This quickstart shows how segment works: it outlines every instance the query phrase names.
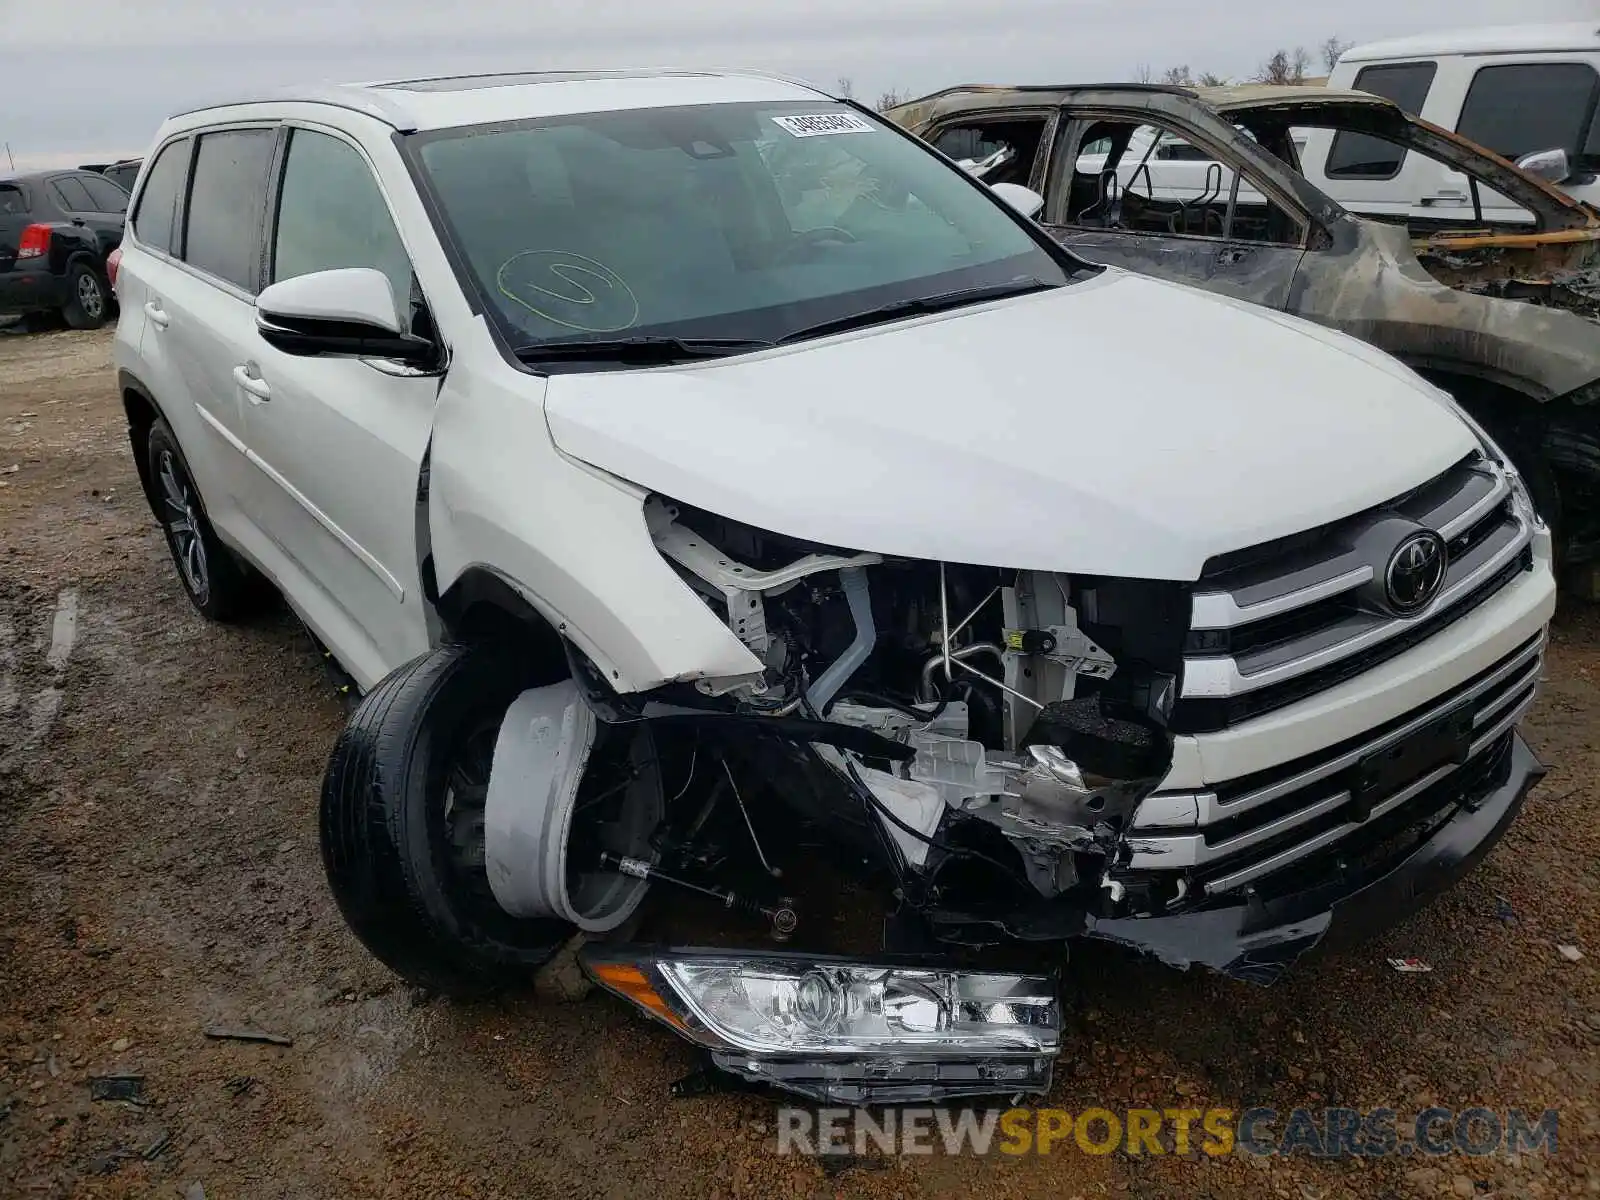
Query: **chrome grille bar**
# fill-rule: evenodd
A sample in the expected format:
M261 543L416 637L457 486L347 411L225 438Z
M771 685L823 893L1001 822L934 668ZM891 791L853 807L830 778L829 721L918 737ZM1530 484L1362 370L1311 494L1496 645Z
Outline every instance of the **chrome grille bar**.
M1351 657L1419 625L1425 625L1434 619L1434 614L1460 600L1508 565L1532 543L1535 528L1519 516L1512 516L1502 526L1499 542L1472 567L1453 573L1444 589L1426 612L1413 617L1395 618L1368 628L1340 642L1246 675L1234 656L1185 658L1181 694L1183 698L1228 698L1283 682Z
M1171 829L1175 823L1169 814L1164 822L1146 821L1145 811L1148 806L1153 817L1187 810L1193 814L1193 823L1203 825L1241 814L1312 785L1356 764L1361 758L1405 739L1449 710L1493 690L1521 670L1526 677L1494 703L1502 703L1524 683L1538 680L1547 636L1542 633L1536 638L1463 692L1420 713L1395 730L1265 786L1231 797L1223 797L1212 791L1193 793L1158 793L1146 799L1134 819L1136 829L1158 825ZM1489 718L1480 715L1477 725Z

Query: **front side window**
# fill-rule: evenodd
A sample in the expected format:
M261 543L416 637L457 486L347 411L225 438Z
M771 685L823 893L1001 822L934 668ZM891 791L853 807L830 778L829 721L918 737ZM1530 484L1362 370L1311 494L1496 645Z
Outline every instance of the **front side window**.
M183 257L191 265L252 294L258 291L262 219L268 178L277 133L270 129L243 129L204 134L199 138L189 198Z
M889 304L1027 280L1054 286L1066 282L1069 270L982 188L911 139L845 106L823 101L811 104L726 104L583 114L523 122L514 127L459 129L412 136L407 145L476 289L519 345L622 333L769 340Z
M1513 161L1528 154L1562 148L1575 163L1585 154L1600 78L1591 67L1583 63L1494 65L1480 69L1472 80L1458 124L1458 133Z
M191 149L189 139L181 139L163 148L152 165L142 189L132 220L132 226L138 241L151 249L166 253L173 252L175 216L180 198L184 190Z
M95 211L108 214L120 214L126 211L128 195L122 188L102 178L93 176L83 176L78 179L87 191L95 206Z
M362 266L382 271L389 278L399 312L405 313L411 290L411 264L369 165L353 147L334 137L308 129L292 130L282 181L270 277L275 282L318 271Z
M1340 131L1332 140L1325 173L1334 178L1384 180L1396 178L1404 164L1406 151L1391 142L1358 132ZM1354 89L1385 97L1409 114L1421 113L1437 70L1436 62L1423 62L1378 65L1362 68L1354 82Z

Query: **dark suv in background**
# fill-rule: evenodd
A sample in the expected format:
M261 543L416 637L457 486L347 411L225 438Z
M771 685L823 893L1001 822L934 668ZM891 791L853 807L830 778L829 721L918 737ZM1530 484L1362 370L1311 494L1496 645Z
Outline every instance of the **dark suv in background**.
M110 180L131 193L135 181L142 163L142 158L129 158L106 164L80 164L79 170L95 172Z
M98 328L110 317L114 301L106 266L108 256L121 244L129 193L102 175L83 170L59 170L0 177L0 316L59 311L68 325L76 329Z

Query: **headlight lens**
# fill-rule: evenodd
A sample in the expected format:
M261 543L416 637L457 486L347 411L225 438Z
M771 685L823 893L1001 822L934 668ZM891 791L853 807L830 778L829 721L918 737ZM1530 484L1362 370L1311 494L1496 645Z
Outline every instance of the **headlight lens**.
M1502 466L1513 495L1513 500L1520 516L1531 523L1542 527L1542 519L1538 514L1529 491L1524 480L1510 458L1479 423L1448 393L1440 389L1438 395L1474 434L1486 454Z
M1061 1042L1056 977L974 972L785 954L592 948L585 952L585 965L599 983L711 1051L714 1062L726 1071L829 1101L867 1103L1048 1090L1051 1065Z

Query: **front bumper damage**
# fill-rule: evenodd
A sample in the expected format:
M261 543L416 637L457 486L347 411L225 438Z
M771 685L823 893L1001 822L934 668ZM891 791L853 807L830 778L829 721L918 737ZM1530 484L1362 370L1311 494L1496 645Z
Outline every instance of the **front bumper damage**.
M865 961L759 951L590 945L583 953L583 965L597 982L708 1051L714 1067L748 1084L767 1085L823 1103L867 1105L945 1101L987 1095L1041 1095L1049 1091L1053 1062L1061 1050L1056 970L1024 975L971 971L929 956ZM1240 980L1269 985L1313 946L1374 932L1420 907L1469 871L1501 837L1546 769L1515 731L1494 766L1423 837L1400 855L1293 892L1271 896L1254 889L1238 902L1159 917L1087 919L1081 934L1149 953L1173 967L1205 966ZM832 997L800 996L801 982L833 976ZM703 985L697 995L682 982L697 973ZM775 976L794 982L786 993L772 985ZM741 969L758 982L746 988Z
M1270 985L1300 956L1327 937L1335 942L1376 932L1420 908L1467 873L1499 840L1546 771L1519 733L1514 731L1487 784L1459 798L1453 812L1407 855L1299 891L1269 898L1255 891L1240 903L1165 917L1091 920L1087 935L1133 947L1175 967L1206 966L1237 979Z

